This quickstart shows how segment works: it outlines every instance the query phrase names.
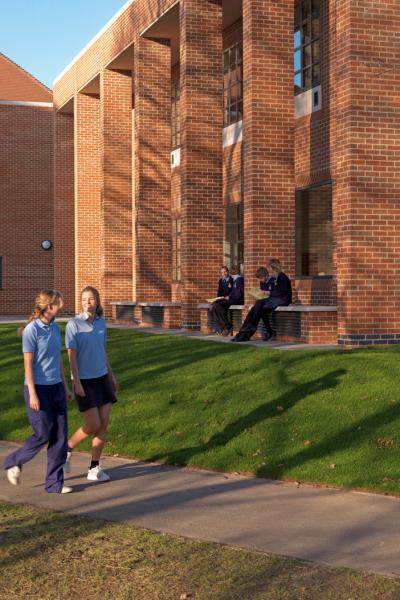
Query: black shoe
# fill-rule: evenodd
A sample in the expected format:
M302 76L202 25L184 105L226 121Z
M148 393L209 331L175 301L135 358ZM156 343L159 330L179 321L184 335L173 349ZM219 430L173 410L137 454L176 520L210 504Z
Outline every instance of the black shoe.
M239 343L241 342L245 342L249 341L250 338L248 338L241 336L235 336L231 341L231 342L235 342Z
M233 329L233 326L231 325L228 327L223 329L222 334L224 336L229 336L231 333Z
M270 332L266 332L268 333L262 335L262 340L265 342L269 341L272 338L277 334L273 331Z

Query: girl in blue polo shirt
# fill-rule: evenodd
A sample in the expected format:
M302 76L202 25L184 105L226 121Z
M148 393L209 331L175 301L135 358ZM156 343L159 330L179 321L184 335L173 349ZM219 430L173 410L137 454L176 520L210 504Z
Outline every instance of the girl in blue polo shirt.
M112 404L117 401L115 396L118 386L110 365L105 349L107 338L105 321L98 291L94 287L88 286L81 291L81 300L83 312L69 321L66 328L65 340L68 353L75 394L79 409L83 414L84 424L72 436L69 441L67 458L64 468L65 472L70 472L70 463L72 450L82 441L88 437L92 436L92 458L88 471L87 479L91 481L107 481L111 478L100 466L99 462L106 438Z
M21 330L25 373L24 396L29 420L34 433L25 441L24 445L8 456L5 460L4 464L9 482L14 485L19 484L22 465L30 461L47 443L47 469L45 487L46 491L52 493L69 493L73 489L64 485L64 476L63 467L67 454L67 410L66 401L71 395L66 384L61 357L61 339L59 327L55 322L55 317L63 305L62 293L52 290L42 290L36 299L35 308L26 326Z

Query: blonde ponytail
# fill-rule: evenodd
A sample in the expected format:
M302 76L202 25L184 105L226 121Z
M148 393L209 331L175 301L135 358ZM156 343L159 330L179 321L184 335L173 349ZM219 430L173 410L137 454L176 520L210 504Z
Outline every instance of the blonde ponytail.
M24 327L20 327L18 330L19 335L23 335L22 334L26 326L27 325L34 320L41 317L45 312L50 304L60 304L63 298L62 293L56 290L44 289L36 296L35 301L35 305L34 309L31 314Z

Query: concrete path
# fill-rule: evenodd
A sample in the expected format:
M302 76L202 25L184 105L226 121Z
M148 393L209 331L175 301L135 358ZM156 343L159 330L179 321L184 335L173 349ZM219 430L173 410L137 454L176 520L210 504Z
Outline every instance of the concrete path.
M390 497L333 490L218 473L175 468L117 458L105 458L103 463L113 480L104 484L87 482L85 475L89 455L74 453L72 471L65 481L74 487L75 493L66 495L47 494L43 489L43 476L45 468L45 453L41 452L32 462L25 466L20 487L13 487L7 482L3 470L0 474L0 499L16 503L28 503L48 508L133 524L140 527L282 555L382 574L400 576L400 500ZM18 445L0 441L0 460Z
M123 329L129 329L159 335L169 335L181 337L188 337L199 340L213 341L221 343L230 343L232 338L211 334L204 334L197 331L190 331L179 329L168 329L153 327L145 327L133 325L120 325L108 323L108 328ZM240 344L284 350L299 350L297 349L310 350L321 349L323 350L338 349L338 346L333 344L310 344L272 341L266 342L259 340L252 340ZM0 316L0 324L22 323L26 322L26 317ZM69 318L58 318L57 322L66 322Z
M169 335L222 343L231 343L232 338L214 334L205 334L198 331L188 331L180 329L167 329L152 327L145 327L132 325L126 325L108 324L108 328L123 329L129 329L159 335ZM253 339L247 342L242 342L236 346L246 345L284 350L316 350L326 350L336 349L340 348L334 344L310 344L290 342L273 341L265 342L260 339Z

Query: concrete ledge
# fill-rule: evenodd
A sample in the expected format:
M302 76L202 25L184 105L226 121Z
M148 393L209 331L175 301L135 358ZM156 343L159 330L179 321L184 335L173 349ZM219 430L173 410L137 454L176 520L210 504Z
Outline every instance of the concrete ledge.
M128 301L114 301L110 302L110 305L117 306L136 306L137 303L136 302Z
M337 312L337 306L331 305L310 305L292 304L288 306L280 306L275 309L276 311L285 312Z
M209 303L202 303L198 305L197 304L197 308L202 309L210 309L212 305ZM242 310L245 308L244 305L231 305L229 308L229 310Z
M181 308L181 303L171 302L165 301L167 302L137 302L136 305L140 307L174 307Z

